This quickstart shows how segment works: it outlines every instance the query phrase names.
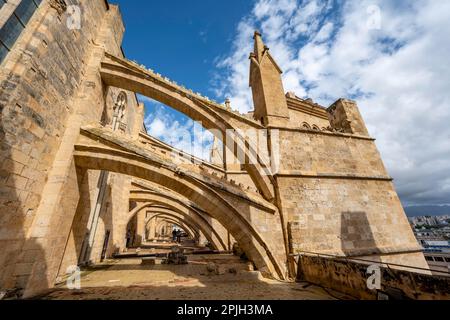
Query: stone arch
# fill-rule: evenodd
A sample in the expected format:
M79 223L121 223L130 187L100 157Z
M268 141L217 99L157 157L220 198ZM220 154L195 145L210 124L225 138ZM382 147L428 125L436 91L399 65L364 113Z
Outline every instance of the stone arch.
M203 227L198 225L193 221L186 217L179 215L174 214L174 212L170 212L170 210L166 210L166 212L162 212L159 208L154 217L160 217L164 218L168 221L172 221L176 225L181 226L184 230L189 231L193 239L199 240L202 233L205 237L212 244L212 237L205 235L205 231ZM216 243L213 243L214 249L217 250L220 244Z
M129 215L129 221L134 216L143 210L150 208L168 214L172 211L171 215L181 220L183 218L191 224L197 226L202 232L210 243L218 250L226 251L226 246L219 234L215 231L208 221L203 218L195 209L190 208L171 199L157 194L147 193L139 198L131 198L143 203L132 210Z
M161 162L159 158L144 154L136 150L131 153L125 149L98 136L94 139L88 134L84 136L83 131L75 148L74 156L77 166L87 169L109 171L132 176L161 185L182 197L189 199L221 223L230 233L263 274L285 279L286 253L276 249L277 237L282 239L282 230L277 229L267 233L267 226L259 226L251 222L250 210L244 215L241 209L236 208L205 183L194 176L186 175L172 164ZM260 214L270 214L264 212Z
M161 221L156 227L156 233L160 235L162 234L166 234L166 230L164 229L167 224L167 221Z
M190 231L192 236L199 235L198 230L205 234L205 230L204 226L199 225L193 220L188 216L185 216L167 207L162 206L158 204L152 203L147 203L140 207L142 208L135 214L137 214L141 211L149 208L155 210L152 216L145 225L153 218L157 216L163 216L169 219L175 224L179 225L181 223L183 228L188 228ZM206 236L209 242L213 241L211 237ZM132 218L130 216L130 221Z
M304 129L311 130L311 127L308 123L304 122L302 124L302 128Z
M193 239L199 238L200 233L196 231L193 227L188 225L185 221L176 220L172 217L163 214L157 215L156 215L152 217L149 221L149 223L152 219L156 218L160 218L164 220L159 223L168 222L172 224L176 225L184 230ZM158 227L155 228L158 229Z
M139 67L124 59L116 57L106 53L101 65L100 71L103 81L106 85L141 94L166 105L182 113L195 121L201 122L202 126L211 131L212 134L222 141L225 147L233 148L232 152L237 151L237 155L245 155L244 167L263 196L268 200L274 200L275 196L274 186L276 182L271 173L271 166L266 163L260 164L263 160L258 155L258 147L252 145L250 140L242 135L242 130L253 129L265 129L261 124L234 113L212 103L196 94L187 91L165 79ZM234 130L232 135L227 135L227 130ZM235 142L231 144L224 139L231 139Z

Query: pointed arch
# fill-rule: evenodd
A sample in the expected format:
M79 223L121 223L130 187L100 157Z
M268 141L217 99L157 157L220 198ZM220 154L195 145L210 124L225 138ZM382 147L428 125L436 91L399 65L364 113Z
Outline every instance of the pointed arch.
M199 213L192 209L187 208L156 194L153 195L147 194L140 198L130 198L134 201L141 203L128 214L128 222L136 215L140 213L141 211L150 209L153 213L164 214L180 220L193 227L193 229L197 229L201 231L207 239L213 245L216 250L226 251L225 243L214 229Z
M262 273L283 279L285 275L287 258L284 250L280 250L276 245L283 242L283 234L277 223L266 225L251 222L253 211L257 209L250 203L243 203L248 209L243 212L242 207L238 209L215 190L196 176L181 171L176 165L166 162L159 158L135 149L132 140L121 143L116 136L107 137L102 135L93 135L83 130L75 147L74 158L77 166L88 169L109 171L132 176L161 185L183 198L187 198L222 224L236 240ZM267 216L274 214L261 211L265 219L278 219L278 217Z
M163 223L167 224L168 223L177 226L183 230L194 240L199 237L199 233L194 231L194 229L183 221L175 220L172 217L162 215L158 218L162 219L155 228L156 230L160 230ZM156 218L158 217L153 217Z
M258 188L265 199L272 201L275 199L275 186L276 182L272 175L270 164L261 163L262 159L258 155L258 146L254 146L251 141L242 135L242 130L253 129L265 129L262 125L255 121L232 112L223 107L216 104L201 96L181 87L166 79L127 60L106 53L101 65L100 73L105 84L111 86L138 93L162 103L184 114L195 121L201 122L202 126L223 142L226 147L232 151L245 156L246 161L243 165L254 183ZM233 130L233 136L227 135L227 130ZM229 139L233 141L224 141Z
M117 97L113 107L113 117L112 126L113 130L117 130L120 126L124 124L124 119L126 112L128 102L128 98L126 92L122 91L121 90L117 96Z
M166 222L170 223L179 227L189 234L190 238L191 236L193 240L197 239L200 237L200 233L196 230L195 231L195 227L184 221L176 219L175 218L168 215L162 214L158 214L154 216L147 222L151 222L154 219L159 218Z

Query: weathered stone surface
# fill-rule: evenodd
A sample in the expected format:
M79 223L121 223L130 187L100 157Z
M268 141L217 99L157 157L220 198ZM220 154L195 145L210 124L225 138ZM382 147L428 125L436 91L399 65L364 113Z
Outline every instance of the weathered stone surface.
M358 299L365 299L374 300L381 299L381 294L383 299L396 300L446 300L450 299L450 278L443 276L433 276L424 274L416 270L404 270L397 268L390 268L385 265L376 263L365 262L361 260L356 261L336 258L311 256L312 255L304 255L300 257L298 266L299 270L298 275L298 280L303 281L307 281L348 294ZM368 287L368 269L370 265L379 267L380 273L380 289L372 289Z
M328 109L284 91L279 68L259 34L255 34L255 50L251 56L250 80L255 108L251 115L242 115L197 94L154 72L124 58L121 48L124 26L117 6L107 6L104 0L70 1L82 6L83 30L69 30L63 22L66 1L43 1L0 69L0 247L0 289L20 288L28 296L54 285L56 279L78 264L94 264L141 244L158 232L168 238L174 224L181 226L196 243L208 242L213 249L223 251L239 248L236 253L247 258L266 276L282 279L295 277L295 266L289 254L308 251L346 256L364 256L384 262L412 265L426 269L427 265L410 229L391 179L386 171L373 139L369 135L355 102L341 98ZM144 106L137 101L135 92L162 102L196 120L215 133L224 142L220 158L217 145L213 164L188 155L147 135L143 126ZM248 132L263 130L264 143L258 145ZM170 259L177 263L185 262L182 254L173 253ZM279 167L271 166L272 157L279 157ZM232 137L225 134L228 129L236 130Z

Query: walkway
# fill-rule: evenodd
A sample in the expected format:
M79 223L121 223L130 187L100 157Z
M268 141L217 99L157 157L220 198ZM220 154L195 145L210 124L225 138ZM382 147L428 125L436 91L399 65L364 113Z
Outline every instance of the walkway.
M285 283L262 278L259 272L252 271L252 265L232 255L188 255L189 265L167 265L161 264L159 259L155 265L147 265L141 264L141 258L136 258L112 260L89 269L82 271L81 284L81 290L67 290L65 283L59 286L40 298L55 300L63 299L74 300L90 299L111 300L127 300L131 299L146 300L275 300L328 300L343 296L337 292L330 295L330 291L304 283Z

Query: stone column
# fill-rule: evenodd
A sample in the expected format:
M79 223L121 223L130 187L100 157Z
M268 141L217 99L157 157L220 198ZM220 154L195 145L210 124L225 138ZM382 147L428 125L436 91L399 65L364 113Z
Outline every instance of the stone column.
M111 10L105 14L98 33L97 45L90 45L80 88L72 101L66 102L74 111L68 116L66 129L62 137L60 145L48 174L47 182L43 185L41 201L36 211L36 215L27 235L25 244L22 250L24 258L27 257L27 264L31 264L31 271L23 296L28 297L54 285L64 253L74 216L80 196L78 186L80 177L77 175L77 171L72 154L74 145L78 138L81 126L87 123L91 123L93 119L100 119L103 107L103 96L102 83L98 73L100 62L104 55L105 49L111 41L111 37L106 37L107 43L101 41L105 34L111 35L112 23L117 23L117 19L121 21L117 10ZM32 256L37 247L44 253L39 256ZM118 29L115 37L122 39ZM23 261L19 261L16 268L20 268Z
M145 240L145 216L146 212L143 210L141 210L137 215L136 231L135 240L135 245L137 246L141 246L143 241Z
M149 240L154 240L156 236L156 219L151 219L149 225L149 232L148 234Z

